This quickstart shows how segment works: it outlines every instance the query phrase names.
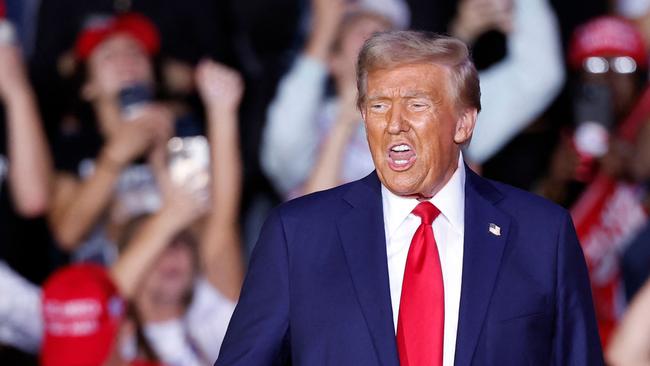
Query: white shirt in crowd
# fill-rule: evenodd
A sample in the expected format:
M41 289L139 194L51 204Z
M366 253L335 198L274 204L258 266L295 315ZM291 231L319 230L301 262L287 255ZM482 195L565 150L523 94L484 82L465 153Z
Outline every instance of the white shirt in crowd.
M31 283L12 270L6 263L0 261L0 344L10 345L28 353L36 353L40 348L43 332L43 323L41 311L41 292L39 287Z
M454 362L461 289L464 234L465 170L461 154L457 169L445 186L429 200L442 213L433 221L432 226L440 258L443 277L444 291L444 333L443 366L453 366ZM403 279L407 257L412 238L420 224L421 219L410 212L421 202L414 198L406 198L395 195L382 185L382 197L387 250L389 281L395 331L397 326Z
M144 334L154 351L166 366L201 366L212 365L217 358L229 322L236 304L225 297L204 278L199 278L195 284L192 301L184 317L162 322L146 324L144 328ZM129 361L136 357L136 345L135 338L131 338L122 347L122 356Z

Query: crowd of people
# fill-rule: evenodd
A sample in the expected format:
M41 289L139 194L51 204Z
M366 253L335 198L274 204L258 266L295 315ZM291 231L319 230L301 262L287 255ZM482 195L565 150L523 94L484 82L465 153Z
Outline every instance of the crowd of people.
M92 365L211 365L217 356L240 291L250 253L269 209L277 203L364 177L374 169L357 100L356 58L365 40L374 33L394 29L416 29L447 33L469 44L479 70L482 108L470 143L463 150L464 159L474 171L546 197L571 211L589 270L601 339L610 365L629 365L650 362L650 326L644 314L650 307L650 196L650 90L648 86L648 52L650 48L650 0L587 1L525 0L299 0L249 1L169 0L0 0L0 339L0 364Z

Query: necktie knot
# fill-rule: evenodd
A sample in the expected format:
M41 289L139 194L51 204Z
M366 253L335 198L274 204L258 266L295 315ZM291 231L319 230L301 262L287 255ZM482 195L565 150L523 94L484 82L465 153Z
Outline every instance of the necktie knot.
M418 204L412 212L415 215L421 218L422 224L427 225L432 225L432 223L435 219L440 213L439 209L430 202L429 201L425 201Z

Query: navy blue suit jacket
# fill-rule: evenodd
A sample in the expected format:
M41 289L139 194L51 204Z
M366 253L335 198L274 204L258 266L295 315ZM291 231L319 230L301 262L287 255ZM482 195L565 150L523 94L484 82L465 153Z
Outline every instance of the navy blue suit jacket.
M399 365L391 306L380 182L375 172L362 180L290 201L275 209L265 223L252 257L239 302L231 321L216 365L275 365L290 360L293 365ZM456 346L455 365L554 365L595 366L603 364L585 261L570 218L565 210L541 198L517 189L481 178L466 168L464 252L459 320ZM500 235L495 235L488 230L491 223L500 226Z

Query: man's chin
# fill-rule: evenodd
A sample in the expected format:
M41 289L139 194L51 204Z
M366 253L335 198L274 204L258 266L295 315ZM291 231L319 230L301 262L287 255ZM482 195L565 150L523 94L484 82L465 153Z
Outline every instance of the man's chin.
M390 191L394 194L400 196L410 197L418 195L417 189L411 183L405 182L400 182L400 179L394 180L396 179L390 180L390 178L387 180L382 180L382 184Z

